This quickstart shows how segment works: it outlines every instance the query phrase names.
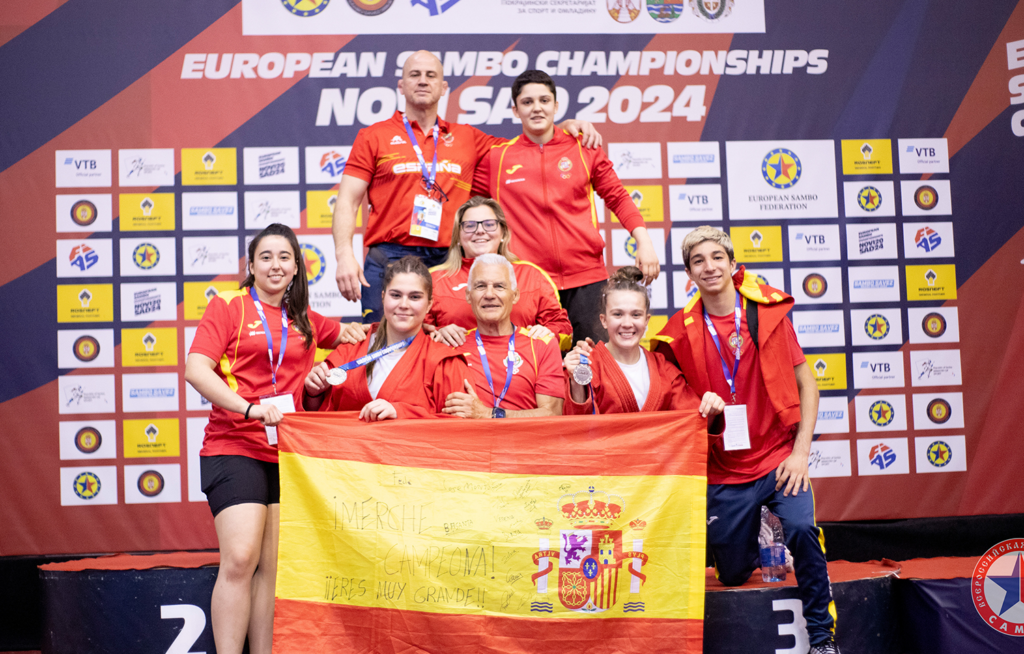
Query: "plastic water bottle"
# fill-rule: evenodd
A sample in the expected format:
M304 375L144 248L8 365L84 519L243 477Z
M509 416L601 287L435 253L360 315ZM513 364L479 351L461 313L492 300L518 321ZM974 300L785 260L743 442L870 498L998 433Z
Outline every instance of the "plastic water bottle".
M785 581L786 577L785 558L785 547L782 527L778 517L771 513L766 506L761 506L761 526L759 534L759 541L762 579L764 583Z

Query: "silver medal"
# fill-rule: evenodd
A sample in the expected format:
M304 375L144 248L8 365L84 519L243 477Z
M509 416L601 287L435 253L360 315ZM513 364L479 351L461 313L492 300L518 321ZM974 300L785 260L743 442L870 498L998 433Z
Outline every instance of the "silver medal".
M337 386L343 384L347 378L347 371L339 367L336 367L329 370L326 381L333 386Z
M573 378L580 386L586 386L591 383L593 376L592 370L589 364L589 360L585 355L581 355L580 362L575 368L573 372Z

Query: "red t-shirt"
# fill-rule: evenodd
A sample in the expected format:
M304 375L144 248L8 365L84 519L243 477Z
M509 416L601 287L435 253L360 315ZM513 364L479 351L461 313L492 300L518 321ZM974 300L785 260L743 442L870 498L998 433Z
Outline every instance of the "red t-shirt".
M457 209L469 199L475 170L479 161L494 144L503 143L504 139L489 136L471 126L451 123L439 118L438 169L435 181L449 199L442 203L442 220L438 241L411 236L409 232L415 196L424 192L419 160L410 142L401 113L396 111L391 118L362 129L357 135L343 173L370 183L367 193L370 207L364 240L366 246L384 243L443 248L449 248L454 215ZM432 164L435 151L432 128L425 134L416 122L411 121L410 126L421 147L424 161L428 167ZM437 200L437 192L430 195Z
M722 438L711 439L708 462L708 484L736 484L756 480L773 470L791 453L796 428L782 426L768 396L761 370L758 353L749 333L744 311L741 321L741 334L742 340L739 369L736 376L737 404L746 404L751 449L725 452ZM712 390L729 403L732 393L723 371L720 357L710 333L705 333L705 356ZM734 364L733 347L729 342L735 331L735 317L731 314L727 316L710 316L722 345L722 355L731 374ZM791 364L795 367L805 361L790 320L786 317L777 329L784 329L789 348Z
M509 410L527 410L537 408L536 394L563 398L564 388L560 351L555 337L542 339L530 338L522 327L516 334L515 345L516 359L513 368L513 378L508 391L498 408ZM476 330L471 330L467 336L465 347L469 369L469 379L481 401L489 407L493 407L495 397L500 396L506 382L509 336L481 336L486 353L494 387L493 395L483 370L481 359L476 343Z
M274 394L266 337L262 323L247 288L236 291L224 291L211 299L195 335L190 352L204 355L219 363L214 370L238 395L250 402L259 403L259 397ZM214 405L211 411L200 456L239 455L270 462L278 462L277 446L269 444L264 426L257 420L245 420L243 416ZM292 393L297 411L301 409L301 393L306 376L313 365L317 347L332 348L340 332L340 324L310 310L307 314L313 330L313 343L307 350L300 334L290 327L284 359L277 371L277 393ZM274 346L274 362L278 359L281 336L280 308L263 304Z
M549 329L558 337L560 346L568 350L571 345L572 328L565 309L561 306L556 287L546 273L536 265L525 261L512 262L520 295L512 310L511 320L518 328L541 324ZM477 324L466 295L469 271L474 259L463 259L463 266L456 273L449 275L440 267L431 268L433 283L433 303L424 323L440 326L454 324L470 330Z

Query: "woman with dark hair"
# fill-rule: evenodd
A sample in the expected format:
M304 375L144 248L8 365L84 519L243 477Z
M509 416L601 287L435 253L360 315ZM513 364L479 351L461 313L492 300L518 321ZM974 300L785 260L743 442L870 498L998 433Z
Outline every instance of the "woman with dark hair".
M434 342L421 328L433 301L432 278L426 266L418 257L407 256L387 266L383 281L383 317L380 323L372 325L369 338L360 343L340 345L325 361L312 369L306 378L303 405L306 410L337 411L359 411L360 420L371 421L404 418L430 417L440 413L450 392L462 390L468 369L464 356L448 345Z
M645 277L637 267L628 266L618 270L606 284L601 297L599 322L608 331L609 341L595 345L592 340L580 341L564 360L567 376L566 401L562 409L565 415L696 409L705 417L719 415L724 409L724 402L717 394L709 392L700 399L687 384L680 371L659 354L648 351L640 345L650 318L650 300L646 288L639 283Z
M240 653L248 633L250 652L271 652L280 500L276 427L285 413L294 409L306 374L313 364L317 347L332 348L339 344L340 325L308 309L308 284L298 241L290 227L273 223L254 237L248 248L247 276L238 291L224 291L212 297L197 330L186 363L185 379L213 405L200 454L202 486L212 510L220 551L220 565L211 603L211 620L218 653Z
M476 327L476 321L466 297L465 291L470 267L477 256L488 253L494 253L504 256L512 263L520 292L519 299L513 308L511 319L518 326L526 327L534 339L554 334L558 338L563 351L571 347L572 328L566 311L561 307L557 289L548 274L533 263L523 261L510 251L508 245L512 236L503 211L495 200L476 195L457 210L447 259L444 264L431 269L435 292L434 302L425 322L437 327L432 337L457 347L465 342L467 331Z

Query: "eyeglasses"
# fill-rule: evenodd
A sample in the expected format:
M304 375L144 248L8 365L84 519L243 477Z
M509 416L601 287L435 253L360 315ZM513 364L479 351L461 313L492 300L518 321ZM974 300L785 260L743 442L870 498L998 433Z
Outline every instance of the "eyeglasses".
M500 222L496 219L490 219L482 221L463 221L461 224L461 231L469 234L476 233L478 226L482 226L483 230L488 233L494 233L497 229Z

